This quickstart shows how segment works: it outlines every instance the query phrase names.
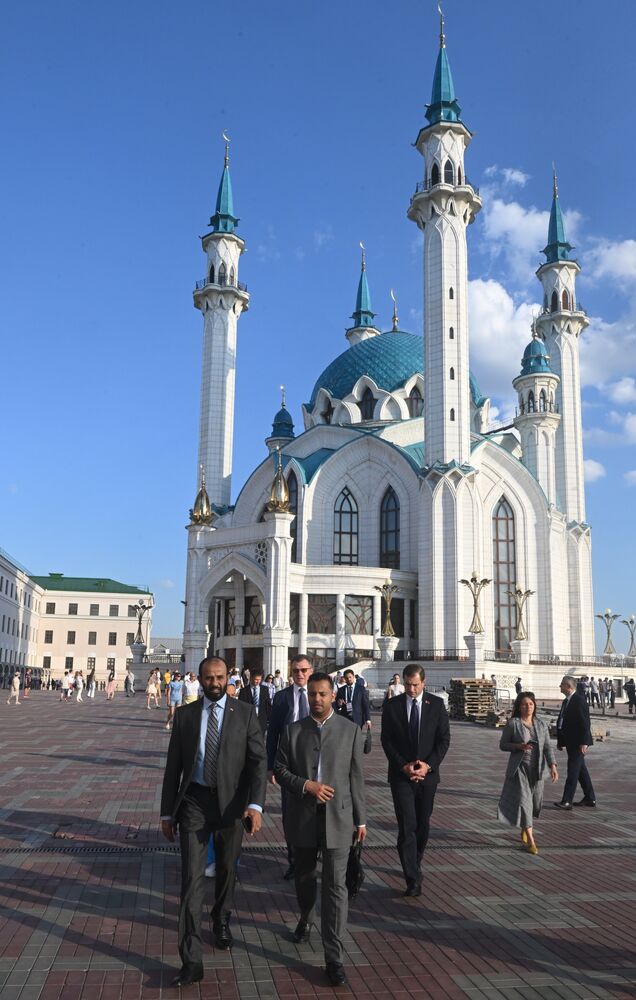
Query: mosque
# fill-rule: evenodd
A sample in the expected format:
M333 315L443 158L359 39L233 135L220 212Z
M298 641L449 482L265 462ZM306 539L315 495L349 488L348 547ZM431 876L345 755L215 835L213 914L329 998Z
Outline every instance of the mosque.
M543 307L512 383L518 398L515 418L506 426L491 427L489 402L469 369L467 228L481 208L480 192L467 178L464 160L471 138L455 94L442 24L431 99L415 144L423 159L423 172L406 213L423 233L425 314L422 333L401 330L395 309L390 331L376 327L364 258L345 350L319 374L302 409L302 431L297 433L284 399L265 444L269 451L231 503L232 444L238 319L251 301L238 277L244 241L237 231L227 151L214 214L202 242L207 274L194 290L194 305L203 315L203 359L199 451L199 488L189 520L184 648L188 670L210 649L237 666L257 663L286 675L290 656L304 651L329 668L351 661L420 658L459 675L490 673L498 663L522 664L526 678L541 664L574 663L594 653L591 534L585 515L578 338L589 322L575 295L579 264L571 257L555 179L547 242L536 273L543 290ZM480 630L470 630L474 607L470 577L484 582L479 600ZM391 587L391 623L395 638L386 642L386 588Z

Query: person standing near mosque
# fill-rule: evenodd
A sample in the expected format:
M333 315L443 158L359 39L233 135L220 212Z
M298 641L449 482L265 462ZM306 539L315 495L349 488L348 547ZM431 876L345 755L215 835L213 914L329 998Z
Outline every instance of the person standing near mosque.
M567 749L567 776L561 801L553 803L556 808L568 811L574 806L596 807L596 796L586 762L586 755L593 742L591 733L589 708L585 698L576 692L576 679L570 675L565 675L561 681L560 690L564 696L557 722L557 746L559 750ZM583 798L575 803L574 796L579 782L583 792Z
M16 671L11 681L9 698L7 700L7 704L10 704L12 698L16 698L15 699L16 706L20 704L19 698L20 684L20 674Z

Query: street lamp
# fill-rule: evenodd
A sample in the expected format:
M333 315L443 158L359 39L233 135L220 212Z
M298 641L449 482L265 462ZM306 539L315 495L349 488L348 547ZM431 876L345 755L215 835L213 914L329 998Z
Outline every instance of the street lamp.
M151 603L145 604L142 600L138 604L134 605L134 610L137 617L138 625L137 631L134 640L134 644L144 645L144 641L142 629L143 618L146 613L150 612L153 606Z
M616 655L616 650L613 644L611 636L612 628L616 620L620 618L620 614L613 614L611 609L607 608L603 614L598 613L594 616L599 620L603 621L606 629L606 642L603 655L606 656Z

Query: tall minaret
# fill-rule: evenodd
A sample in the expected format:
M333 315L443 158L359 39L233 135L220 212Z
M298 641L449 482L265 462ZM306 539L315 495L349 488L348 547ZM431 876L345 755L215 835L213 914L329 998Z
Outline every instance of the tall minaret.
M460 119L460 108L456 100L445 43L444 22L441 15L440 47L434 75L431 101L425 113L430 124L420 131L415 144L425 161L424 179L411 200L408 215L424 233L424 293L425 463L428 467L445 466L454 461L461 466L470 461L470 413L467 254L466 229L482 206L479 196L467 180L464 169L464 152L473 137Z
M550 504L556 505L555 458L555 438L560 419L556 397L560 378L552 370L547 349L533 324L533 338L524 351L521 373L512 382L518 394L518 407L514 424L520 435L522 450L522 461L540 484Z
M230 505L233 437L237 329L238 317L248 308L249 296L245 286L238 282L239 259L244 250L244 241L234 232L239 220L234 215L232 191L229 169L229 141L226 137L224 166L217 197L215 214L210 219L211 232L202 237L202 247L207 257L205 278L197 283L194 293L194 304L204 315L204 332L199 444L199 465L205 472L208 493L212 505L222 508Z
M366 270L366 258L364 245L360 243L362 253L361 264L361 270L356 299L356 307L351 317L354 321L354 325L346 330L345 335L352 346L362 340L379 335L380 331L373 323L376 314L372 311L370 294Z
M588 325L587 316L577 303L575 281L580 268L577 262L568 258L573 247L566 240L563 218L559 202L556 172L553 179L553 198L549 224L548 243L544 251L547 261L538 268L537 275L543 286L543 311L536 321L537 330L545 342L551 361L551 368L560 378L556 399L561 417L556 436L556 484L557 502L570 522L585 523L585 505L579 351L579 336Z

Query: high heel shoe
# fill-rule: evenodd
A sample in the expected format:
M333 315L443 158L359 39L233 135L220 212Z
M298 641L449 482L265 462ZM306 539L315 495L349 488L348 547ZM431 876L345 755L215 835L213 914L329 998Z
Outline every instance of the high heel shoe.
M538 849L535 843L530 843L527 845L527 849L530 854L535 856L538 855Z
M522 829L521 832L521 840L524 845L528 845L528 837L526 829Z

